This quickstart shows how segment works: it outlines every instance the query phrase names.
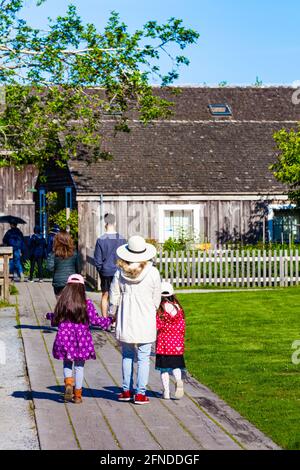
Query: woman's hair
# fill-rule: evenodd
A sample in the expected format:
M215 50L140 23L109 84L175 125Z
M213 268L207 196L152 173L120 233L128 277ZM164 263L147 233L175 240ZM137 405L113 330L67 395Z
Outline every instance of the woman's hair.
M59 323L66 321L70 321L74 323L81 324L87 324L89 320L86 303L86 296L85 289L84 285L77 283L68 283L63 290L59 298L54 311L54 325L59 325Z
M158 309L158 312L161 317L163 317L164 313L164 304L167 300L168 301L174 304L175 308L177 308L177 310L181 309L183 313L183 318L184 316L184 311L180 303L175 295L171 295L166 297L167 296L162 297L160 305ZM179 308L176 307L178 306Z
M147 264L147 261L139 262L129 262L118 258L117 262L117 266L122 269L125 274L129 277L135 278L136 277L142 272L144 268Z
M39 226L35 226L34 229L34 234L40 234L41 232L41 227Z
M73 240L71 236L68 232L64 231L60 231L55 235L53 245L53 249L55 256L65 259L71 257L74 253L74 244Z

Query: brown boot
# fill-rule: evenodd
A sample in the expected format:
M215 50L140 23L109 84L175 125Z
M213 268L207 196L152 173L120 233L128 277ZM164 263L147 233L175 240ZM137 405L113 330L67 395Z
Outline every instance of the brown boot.
M64 400L67 402L71 402L73 399L73 392L74 380L71 376L70 378L66 378L64 379L65 387Z
M79 404L82 403L82 389L76 389L75 387L74 393L74 397L73 401L75 404Z

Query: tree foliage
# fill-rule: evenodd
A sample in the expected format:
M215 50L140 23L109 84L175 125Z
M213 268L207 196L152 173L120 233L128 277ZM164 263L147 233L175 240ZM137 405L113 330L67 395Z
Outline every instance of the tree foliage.
M298 205L300 205L300 123L297 130L293 129L289 130L283 129L275 133L274 136L278 151L277 162L272 165L271 169L277 180L285 184L290 188L288 192L289 198Z
M178 76L180 66L189 64L188 59L180 52L174 56L169 52L176 47L182 52L187 45L195 43L199 35L194 30L184 27L181 20L172 17L164 25L150 20L141 28L131 33L116 12L112 12L105 29L100 32L94 24L84 24L74 5L69 5L66 14L49 21L47 32L32 27L21 17L24 0L0 0L0 85L5 86L5 106L1 106L0 121L0 144L2 151L0 166L11 165L21 166L28 163L34 163L41 168L50 160L55 159L57 165L64 166L67 160L77 155L79 146L84 148L89 160L111 157L101 149L104 116L114 121L115 131L130 131L130 116L134 116L145 124L155 119L167 117L171 112L172 101L155 95L149 81L157 76L162 86L168 87ZM161 71L160 59L162 54L168 54L172 68L166 74ZM46 0L36 0L37 7Z

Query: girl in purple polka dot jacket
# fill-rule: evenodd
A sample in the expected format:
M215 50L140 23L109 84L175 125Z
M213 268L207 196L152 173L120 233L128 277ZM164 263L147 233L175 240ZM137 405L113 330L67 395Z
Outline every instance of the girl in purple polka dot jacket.
M91 325L100 327L106 331L114 320L110 317L99 317L95 308L91 300L86 298L84 280L82 276L78 274L74 274L69 276L67 284L63 290L55 308L54 313L47 313L46 318L51 321L51 326L57 326L58 330L53 347L53 355L55 359L63 360L63 366L65 386L64 401L71 401L78 404L82 402L82 387L84 375L84 367L85 361L91 359L95 360L96 356L92 336L89 328ZM73 375L73 362L75 371L75 385Z

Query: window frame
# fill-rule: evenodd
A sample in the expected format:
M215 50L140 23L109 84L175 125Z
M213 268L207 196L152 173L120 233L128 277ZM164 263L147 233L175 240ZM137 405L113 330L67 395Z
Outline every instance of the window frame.
M193 215L192 214L193 226L193 231L198 234L200 230L200 204L162 204L158 206L159 239L159 243L164 243L166 240L164 230L164 223L165 211L174 211L176 210L191 211Z
M275 210L291 210L296 208L296 204L289 203L285 204L284 203L282 204L270 204L268 207L268 233L269 241L274 241L274 224Z

